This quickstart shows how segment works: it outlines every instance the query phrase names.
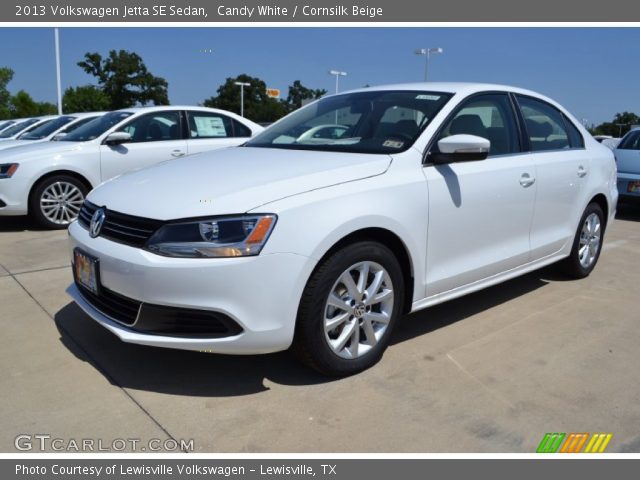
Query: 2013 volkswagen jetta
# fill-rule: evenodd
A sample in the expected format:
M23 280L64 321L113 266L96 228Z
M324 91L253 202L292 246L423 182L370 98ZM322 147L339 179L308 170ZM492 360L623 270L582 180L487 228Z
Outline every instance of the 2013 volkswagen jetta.
M589 274L598 260L607 223L613 218L617 199L615 163L611 151L596 142L564 108L546 97L521 89L495 85L428 83L369 88L325 98L289 115L241 147L207 153L137 171L107 182L90 193L77 220L70 227L74 280L68 291L84 311L127 343L234 354L256 354L292 348L307 364L328 375L347 375L366 369L380 359L401 314L422 309L559 261L567 273L579 278Z

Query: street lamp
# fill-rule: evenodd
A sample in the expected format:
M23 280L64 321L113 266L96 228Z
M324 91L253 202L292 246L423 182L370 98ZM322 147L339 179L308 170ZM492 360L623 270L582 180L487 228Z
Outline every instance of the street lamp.
M336 78L336 84L335 93L337 94L339 91L339 77L342 76L347 76L347 72L334 70L330 70L328 73L335 76Z
M62 116L62 104L61 85L60 62L59 37L58 27L57 26L54 30L55 51L56 63L57 92L58 114Z
M431 54L438 54L443 53L443 49L439 47L434 48L423 48L415 50L415 54L425 56L425 66L424 79L426 83L428 76L428 69L429 59Z
M244 82L235 82L234 81L235 85L240 86L241 90L241 109L240 113L243 118L244 116L244 87L248 87L252 84Z
M619 127L619 137L617 138L621 138L622 136L621 132L623 127L627 126L627 124L625 123L616 123L615 125Z

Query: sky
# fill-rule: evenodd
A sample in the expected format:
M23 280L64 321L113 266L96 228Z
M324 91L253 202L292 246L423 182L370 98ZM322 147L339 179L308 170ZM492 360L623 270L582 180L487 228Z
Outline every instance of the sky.
M546 28L475 28L305 27L231 27L173 28L145 27L83 28L60 28L61 67L62 87L94 84L96 80L76 65L87 52L97 52L105 57L110 49L123 49L139 53L152 74L163 77L168 81L170 102L174 104L199 104L214 94L226 78L245 73L263 79L269 88L280 88L286 97L287 86L299 79L305 86L335 91L335 78L327 74L330 69L346 71L348 75L340 79L340 91L370 85L421 81L424 77L424 58L414 54L415 48L442 47L444 53L430 57L429 80L486 82L512 85L540 92L560 102L580 120L592 124L610 121L617 112L630 111L640 114L640 64L637 60L637 47L640 43L640 28L582 28L568 27ZM9 91L27 90L36 100L56 102L54 35L52 28L0 28L0 65L12 68L16 74L9 86Z

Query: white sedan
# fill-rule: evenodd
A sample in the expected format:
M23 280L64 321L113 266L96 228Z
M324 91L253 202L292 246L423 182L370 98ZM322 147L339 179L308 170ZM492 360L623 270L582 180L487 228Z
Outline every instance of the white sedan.
M106 183L90 193L77 220L69 228L74 280L68 291L84 312L127 343L232 354L256 354L292 348L303 361L326 375L350 375L369 367L380 359L401 316L506 280L556 262L572 277L587 277L598 261L606 226L613 219L617 199L615 162L611 150L599 144L569 112L552 100L527 90L497 85L428 83L369 88L324 98L289 115L240 148L218 151L129 173ZM349 129L337 138L290 140L317 126L337 123Z
M24 132L20 134L14 139L0 142L0 150L4 150L10 148L28 145L33 143L59 139L92 120L104 115L107 112L89 112L85 113L76 113L68 115L62 115L44 122L37 126L28 129Z
M38 126L55 118L55 116L50 115L48 116L16 120L14 123L0 132L0 145L5 142L17 139L22 134Z
M162 106L125 109L109 113L91 121L54 142L42 142L0 151L0 215L30 215L43 226L49 228L66 228L70 222L76 219L86 195L92 188L104 181L131 170L213 149L239 145L264 128L231 112L201 107Z

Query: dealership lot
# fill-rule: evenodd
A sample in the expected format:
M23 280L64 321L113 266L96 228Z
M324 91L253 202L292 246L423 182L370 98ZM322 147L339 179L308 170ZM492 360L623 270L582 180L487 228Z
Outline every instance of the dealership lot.
M21 434L45 434L66 439L102 439L106 445L115 439L194 439L195 450L206 452L533 452L546 432L613 432L609 451L640 452L640 385L638 378L640 332L638 295L640 246L640 207L624 207L608 231L601 259L593 274L583 281L568 281L547 269L404 318L381 364L356 376L331 382L297 363L288 353L249 357L220 356L124 344L81 312L63 292L71 280L65 231L41 231L22 218L0 218L0 382L1 451L15 451L14 438Z

